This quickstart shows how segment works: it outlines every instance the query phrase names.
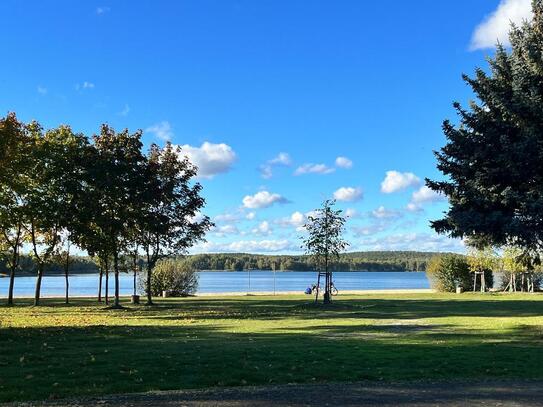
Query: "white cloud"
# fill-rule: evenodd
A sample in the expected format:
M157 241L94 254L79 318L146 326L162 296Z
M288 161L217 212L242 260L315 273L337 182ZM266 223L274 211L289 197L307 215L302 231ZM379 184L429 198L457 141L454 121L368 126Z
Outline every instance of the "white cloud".
M306 222L307 216L298 211L295 212L290 215L290 222L293 226L298 227L303 226Z
M408 211L415 212L422 210L422 205L428 203L436 202L445 200L444 196L432 190L428 187L424 185L420 187L417 191L414 191L412 195L411 200L406 207Z
M298 211L294 211L289 217L286 217L273 221L277 224L284 227L294 227L298 231L304 231L304 226L307 220L308 213L304 214Z
M412 203L414 202L410 202L406 205L406 209L410 212L419 212L423 210L421 206L418 204Z
M262 221L256 228L252 230L252 233L259 235L268 235L272 233L272 231L271 229L268 221Z
M434 191L427 186L423 186L412 194L412 203L423 203L440 201L444 200L444 196Z
M410 187L416 186L420 184L420 179L414 174L410 172L406 172L402 173L394 170L390 171L387 171L384 179L381 184L381 192L386 193L391 193L400 191Z
M510 45L508 35L512 23L519 25L525 20L531 20L532 16L531 0L501 0L496 10L486 17L476 28L471 39L470 50L476 50L494 47L498 41L506 46Z
M96 14L98 15L102 15L110 11L110 9L109 7L101 6L96 8Z
M353 164L352 160L349 159L349 158L341 156L338 156L335 161L335 165L340 168L347 169L348 169L352 168Z
M94 89L95 85L94 83L86 81L85 81L81 84L76 84L75 88L77 89L75 90L88 89Z
M187 156L192 163L198 167L198 177L210 179L219 174L229 171L236 159L236 155L232 148L228 145L223 143L219 144L205 142L199 147L195 147L188 145L181 145L181 156Z
M347 208L345 212L345 216L348 218L355 218L359 216L359 212L354 208Z
M376 234L385 230L388 226L389 225L384 223L378 222L380 223L374 223L364 226L355 226L351 227L351 229L356 237L372 235Z
M169 141L173 137L173 133L171 125L168 121L162 121L155 124L145 129L145 131L153 134L161 140L165 141Z
M119 115L122 116L127 116L129 114L130 110L130 108L128 104L125 104L124 108L119 112Z
M276 165L283 165L287 166L291 164L291 159L288 153L282 152L281 152L274 158L268 162L269 164Z
M363 250L406 250L429 251L447 251L462 252L466 248L461 240L448 238L447 236L427 233L409 233L407 234L400 234L390 235L383 237L362 239L359 243L359 248Z
M300 166L295 170L294 175L312 174L327 174L331 173L335 171L335 169L327 166L328 165L322 164L315 164L307 163L309 164L304 164Z
M273 176L273 167L278 166L289 166L292 162L290 157L288 153L281 152L274 158L268 161L264 164L260 166L260 171L263 178L268 179Z
M216 235L220 237L221 237L232 234L239 234L239 232L238 228L234 225L221 225L223 226L218 226L214 228L212 232Z
M248 195L243 198L243 205L245 208L252 209L266 208L276 203L286 203L289 201L280 195L275 193L271 193L267 191L260 191L253 195Z
M356 201L362 198L362 192L361 188L349 187L342 187L334 192L333 196L335 200L349 202Z
M48 91L46 87L39 85L37 87L37 92L41 95L46 95Z
M382 219L393 219L401 217L401 213L397 211L387 209L383 206L379 206L376 210L373 210L371 214L373 218Z
M255 219L256 214L254 213L256 212L250 212L246 214L245 217L247 220L251 220Z
M290 250L299 250L299 247L288 240L284 239L279 239L277 240L271 239L269 240L245 240L226 243L204 242L196 245L192 251L193 252L230 252L241 253L239 252L252 253L277 252Z

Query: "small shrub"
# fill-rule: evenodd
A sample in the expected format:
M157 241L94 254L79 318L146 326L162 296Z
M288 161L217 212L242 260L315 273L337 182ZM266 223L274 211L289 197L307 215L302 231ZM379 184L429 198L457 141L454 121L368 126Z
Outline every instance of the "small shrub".
M163 291L168 291L169 295L174 296L187 296L195 293L198 286L198 275L196 271L188 262L170 259L165 259L158 262L153 271L151 278L151 296L161 296ZM143 290L146 291L146 276L140 280Z
M429 279L432 287L438 291L443 292L455 292L457 284L461 286L465 290L469 290L473 280L473 276L470 271L469 266L465 257L457 255L447 254L448 255L437 256L433 257L428 264L427 273Z
M473 291L474 275L470 268L467 260L465 256L450 254L440 256L436 256L431 259L428 264L427 273L431 286L438 291L443 292L455 292L457 284L465 291ZM493 275L491 270L485 270L485 281L487 288L493 288ZM480 290L480 279L477 280L476 291Z

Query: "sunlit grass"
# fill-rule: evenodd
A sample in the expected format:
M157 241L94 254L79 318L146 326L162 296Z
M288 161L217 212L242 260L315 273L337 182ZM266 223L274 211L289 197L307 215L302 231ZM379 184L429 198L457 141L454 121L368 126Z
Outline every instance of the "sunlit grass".
M543 378L543 295L487 295L403 294L388 295L340 296L329 309L313 305L307 296L250 297L212 297L159 300L156 307L126 305L125 310L109 310L91 300L73 300L71 305L63 305L60 300L45 300L43 306L33 308L29 302L20 301L17 307L0 307L0 401L154 390L254 384L331 381L441 379L456 379L490 377Z

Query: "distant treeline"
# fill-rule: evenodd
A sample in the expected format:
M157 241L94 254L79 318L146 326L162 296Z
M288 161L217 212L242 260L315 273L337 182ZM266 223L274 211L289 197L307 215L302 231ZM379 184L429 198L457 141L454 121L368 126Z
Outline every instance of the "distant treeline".
M184 257L185 261L189 262L192 267L198 270L214 270L237 271L254 269L269 270L274 270L310 271L315 269L310 257L303 255L261 255L238 253L220 253L218 254L204 254L192 255ZM440 253L432 252L398 251L369 251L367 252L352 252L341 255L339 262L333 262L332 270L351 271L426 271L429 260ZM74 256L70 269L70 273L98 273L98 267L91 257L84 256ZM24 274L35 274L36 266L30 256L22 255L20 265L20 272ZM53 263L46 268L46 274L58 274L63 273L63 266ZM0 262L0 273L7 273L6 265Z
M309 256L299 255L276 255L230 254L220 253L222 254L202 254L190 256L187 259L193 267L199 270L246 270L250 269L275 270L309 271L315 269L313 262ZM370 251L368 252L352 252L341 255L339 262L334 262L332 266L333 270L352 271L425 271L430 258L440 253L432 252L398 251Z
M87 256L73 256L70 261L70 273L76 274L81 273L98 273L99 271L97 264L93 260L93 259ZM23 255L20 258L19 268L18 273L35 275L37 266L31 256ZM64 273L64 266L53 262L45 267L46 274L59 274ZM0 274L8 274L8 270L4 261L0 260Z

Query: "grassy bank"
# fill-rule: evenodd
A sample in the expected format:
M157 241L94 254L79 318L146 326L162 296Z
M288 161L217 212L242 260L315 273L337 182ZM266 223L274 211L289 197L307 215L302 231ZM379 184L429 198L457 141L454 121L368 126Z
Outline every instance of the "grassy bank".
M62 305L60 300L46 300L40 308L21 303L15 308L0 306L0 401L38 399L108 393L234 385L326 381L440 379L501 377L520 378L543 378L543 295L512 295L378 294L360 296L340 296L329 310L313 306L305 296L255 297L213 297L160 300L155 308L138 306L119 311L106 309L90 300L75 300L71 306Z

